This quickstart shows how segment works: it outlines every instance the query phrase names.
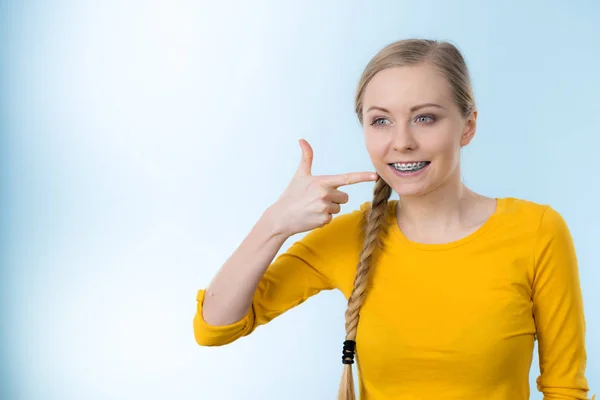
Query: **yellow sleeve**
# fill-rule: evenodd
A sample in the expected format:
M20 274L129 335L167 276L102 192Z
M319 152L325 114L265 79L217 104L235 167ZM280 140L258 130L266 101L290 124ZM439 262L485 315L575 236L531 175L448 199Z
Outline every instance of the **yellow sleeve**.
M339 265L345 264L355 250L357 255L359 250L353 248L358 244L357 233L359 233L360 211L356 210L350 213L336 216L329 224L311 231L277 257L267 269L260 281L253 297L251 308L244 318L234 323L224 326L215 326L207 324L202 317L202 308L205 290L199 290L196 297L197 307L193 322L196 342L204 346L218 346L230 343L253 332L256 327L267 323L279 315L296 306L323 290L330 290L336 287L336 271Z
M544 400L559 399L587 399L588 383L585 376L586 362L585 333L585 322L577 259L573 241L568 226L560 214L547 205L540 222L534 256L535 270L532 295L534 317L537 331L540 375L537 379L537 389L544 394Z

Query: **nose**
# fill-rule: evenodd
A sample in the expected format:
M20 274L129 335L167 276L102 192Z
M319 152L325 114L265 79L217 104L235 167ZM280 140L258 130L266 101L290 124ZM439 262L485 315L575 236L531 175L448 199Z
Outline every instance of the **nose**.
M392 146L395 151L402 152L411 151L415 150L418 146L417 142L412 131L411 131L410 127L406 126L397 125L397 128L393 131L392 136Z

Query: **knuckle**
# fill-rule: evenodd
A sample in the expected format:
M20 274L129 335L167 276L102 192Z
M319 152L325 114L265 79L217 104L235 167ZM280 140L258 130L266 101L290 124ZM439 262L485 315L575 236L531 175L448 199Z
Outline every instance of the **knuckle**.
M345 181L346 185L348 185L352 183L352 178L350 174L346 173L345 175L344 173L344 183Z
M329 196L329 193L327 189L321 186L319 186L318 195L319 199L324 200L328 200Z
M326 202L321 202L319 206L319 211L323 213L327 213L329 211L330 205Z

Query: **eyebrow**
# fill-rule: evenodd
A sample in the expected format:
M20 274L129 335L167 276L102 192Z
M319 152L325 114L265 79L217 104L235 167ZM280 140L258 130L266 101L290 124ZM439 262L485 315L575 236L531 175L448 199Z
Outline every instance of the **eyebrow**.
M426 104L417 105L410 108L410 112L413 112L422 108L429 107L435 107L439 108L444 109L444 107L438 104L432 103L424 103ZM378 106L372 106L366 111L368 112L372 110L379 110L388 113L390 113L390 111L382 107Z

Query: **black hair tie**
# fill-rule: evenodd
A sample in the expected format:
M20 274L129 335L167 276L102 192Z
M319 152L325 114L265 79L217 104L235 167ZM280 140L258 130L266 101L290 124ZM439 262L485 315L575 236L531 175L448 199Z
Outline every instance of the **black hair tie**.
M343 344L343 351L342 360L343 364L353 364L354 362L354 357L356 345L356 342L353 340L346 340Z

